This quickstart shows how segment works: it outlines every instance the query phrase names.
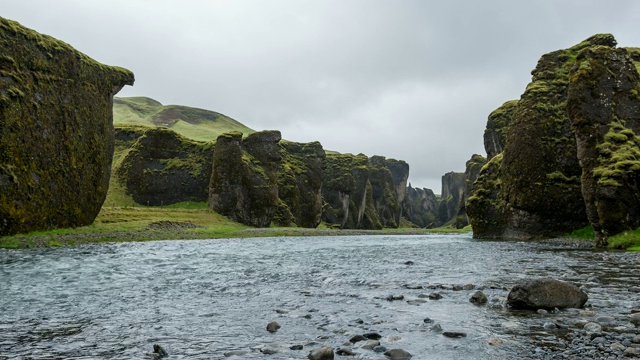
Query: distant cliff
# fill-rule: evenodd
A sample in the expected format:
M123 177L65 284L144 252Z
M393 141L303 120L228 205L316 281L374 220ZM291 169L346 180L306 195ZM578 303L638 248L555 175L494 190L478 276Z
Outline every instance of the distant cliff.
M26 28L15 22L0 17L0 149L0 235L68 227L74 227L91 224L100 210L108 189L114 145L112 114L112 97L125 85L133 85L134 74L125 69L103 65L74 49L66 43Z
M189 140L168 129L160 128L141 128L146 130L141 134L125 131L126 128L119 128L117 132L120 139L126 136L137 137L131 148L115 168L116 181L124 185L126 193L131 196L136 203L153 206L168 205L184 201L203 202L208 200L208 189L212 168L211 160L213 155L213 146L209 143L201 143Z
M571 48L557 51L542 56L532 74L532 80L519 100L506 103L490 115L485 134L485 148L490 162L483 167L467 204L467 211L471 219L475 237L528 239L558 236L592 223L600 247L605 245L607 235L638 226L638 172L640 165L637 161L639 108L638 103L638 64L634 62L635 50L617 49L613 35L605 34L594 36Z

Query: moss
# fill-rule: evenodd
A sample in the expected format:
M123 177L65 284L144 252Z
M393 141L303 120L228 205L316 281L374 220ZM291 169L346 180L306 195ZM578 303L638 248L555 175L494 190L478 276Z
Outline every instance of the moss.
M60 41L26 28L15 22L0 18L0 47L4 50L0 62L0 117L2 121L0 128L0 165L6 174L0 174L0 234L20 232L57 227L71 227L92 223L106 197L114 145L112 118L112 96L123 86L134 82L133 74L127 70L101 64Z
M598 166L594 167L593 172L594 177L599 185L617 187L622 185L623 179L631 173L640 172L640 137L636 136L632 129L625 128L621 128L619 124L610 127L604 138L606 141L598 145L597 149L600 155L598 158Z

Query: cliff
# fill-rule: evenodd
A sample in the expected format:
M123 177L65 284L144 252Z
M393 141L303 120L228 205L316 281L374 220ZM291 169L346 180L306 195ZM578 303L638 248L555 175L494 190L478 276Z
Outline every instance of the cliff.
M241 132L235 132L224 134L218 137L214 148L213 167L209 189L209 205L213 210L237 222L257 227L266 227L270 225L279 204L277 174L282 158L278 144L281 139L280 131L264 131L251 134L243 141Z
M637 156L638 82L637 64L633 62L634 50L616 49L616 41L610 34L593 36L573 47L543 55L532 73L532 80L517 103L508 102L490 116L485 134L485 148L490 160L483 168L467 203L467 211L471 219L475 237L524 239L552 237L568 233L591 223L602 246L608 234L637 226L638 201L636 160ZM493 139L500 138L489 127L506 128L506 137L502 149Z
M73 227L91 224L100 210L108 189L114 145L112 110L113 96L125 85L133 85L134 75L125 69L103 65L74 49L66 43L28 29L13 21L0 18L0 144L0 235L56 228Z
M432 190L424 188L413 188L410 183L406 190L406 194L402 206L403 207L402 216L417 226L423 228L434 228L437 220L438 199Z
M148 128L138 137L140 128L118 128L118 141L130 141L137 136L135 142L120 161L114 168L117 181L124 185L126 193L138 204L154 206L168 205L184 201L201 202L207 201L209 182L211 177L212 165L213 147L211 143L202 143L189 140L168 129L162 128Z
M570 74L570 81L568 89L568 113L575 130L577 145L577 154L582 170L581 177L581 188L586 206L588 219L594 230L597 247L607 247L607 236L640 227L640 135L640 76L632 59L635 52L614 48L615 44L612 40L610 46L599 46L585 49L578 53L577 61Z
M438 204L438 209L435 227L446 225L455 220L458 214L462 200L463 200L466 183L465 173L449 172L442 177L442 190L441 199Z
M321 191L324 177L322 169L325 156L324 150L319 142L301 143L280 141L280 152L283 160L282 165L278 173L278 196L280 200L274 219L275 224L281 226L294 226L312 228L317 227L321 222L323 202Z

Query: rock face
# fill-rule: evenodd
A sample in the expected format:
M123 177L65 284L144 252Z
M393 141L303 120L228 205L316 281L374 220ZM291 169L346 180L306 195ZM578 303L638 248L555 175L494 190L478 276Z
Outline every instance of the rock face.
M608 43L595 47L588 47L578 53L576 63L571 72L568 90L568 113L575 130L578 157L582 171L581 178L581 188L586 206L588 219L595 232L596 247L607 247L607 235L640 227L640 77L631 56L640 52L614 48L615 40L611 39Z
M449 172L442 177L442 190L441 199L438 205L438 211L436 227L444 225L455 219L457 217L461 203L464 197L464 193L466 185L465 173Z
M322 190L322 194L324 201L323 221L338 227L348 229L380 229L384 227L399 227L402 205L406 193L409 166L403 161L388 159L378 155L369 159L364 155L339 154L326 156L324 167L324 176L325 180Z
M471 159L466 162L465 179L465 185L463 191L463 196L458 207L458 212L453 225L457 228L460 229L470 224L469 218L466 212L466 204L471 194L475 182L479 176L482 167L486 164L487 160L480 155L474 154Z
M487 158L490 159L503 152L507 139L507 132L512 121L514 111L518 105L518 100L512 100L506 102L501 106L489 115L484 135L484 146L487 153Z
M508 295L507 304L513 309L530 309L535 310L539 309L570 308L580 308L587 302L588 296L574 285L564 282L549 278L544 278L533 280L526 280L514 286Z
M305 143L300 143L280 141L280 150L283 161L278 176L279 204L273 221L280 226L294 226L312 228L317 227L321 222L323 202L321 191L323 183L323 174L322 169L325 157L324 150L319 142Z
M406 195L403 202L403 216L412 223L422 228L431 228L435 226L437 213L438 199L432 190L424 188L414 188L409 184L406 191Z
M91 224L97 215L105 199L109 183L114 144L112 117L112 97L125 85L133 85L134 77L130 71L101 64L74 49L66 43L26 28L15 22L0 18L0 172L0 235L56 228L73 227Z
M325 180L322 189L322 195L324 202L322 220L337 227L348 229L381 229L382 225L379 217L374 207L372 189L369 179L369 160L365 155L337 154L326 155L323 171Z
M264 131L251 134L243 141L241 132L235 132L224 134L218 137L214 148L213 167L209 190L209 206L217 212L241 223L257 227L266 227L270 225L279 203L278 192L277 172L282 160L279 144L281 138L280 131Z
M503 152L490 158L489 163L482 171L467 204L467 211L471 219L475 238L504 238L527 239L557 236L588 225L581 185L582 170L577 156L576 136L572 122L567 115L567 91L573 78L570 74L579 53L589 49L615 46L615 41L611 35L596 35L571 48L557 51L542 56L532 74L532 81L516 104L509 102L501 107L502 116L511 116L511 121L502 121L508 129ZM485 150L492 156L500 147L491 145Z
M189 140L168 129L162 128L150 128L141 135L115 169L118 180L125 186L127 194L131 196L136 203L153 206L167 205L183 201L204 202L208 200L208 191L212 168L213 145ZM123 139L131 133L119 128L118 136Z

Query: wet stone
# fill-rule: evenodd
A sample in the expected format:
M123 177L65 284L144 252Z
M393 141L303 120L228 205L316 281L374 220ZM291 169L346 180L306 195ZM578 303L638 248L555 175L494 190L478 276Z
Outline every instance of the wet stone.
M450 338L459 338L466 337L467 335L466 333L462 332L448 331L446 331L441 334L444 336Z
M431 300L439 300L443 298L443 296L439 293L432 293L428 295L428 298Z
M366 333L362 335L365 338L371 340L378 340L382 338L383 337L379 334L374 332L370 333Z
M289 349L297 351L298 350L303 350L303 345L293 345L289 347Z

